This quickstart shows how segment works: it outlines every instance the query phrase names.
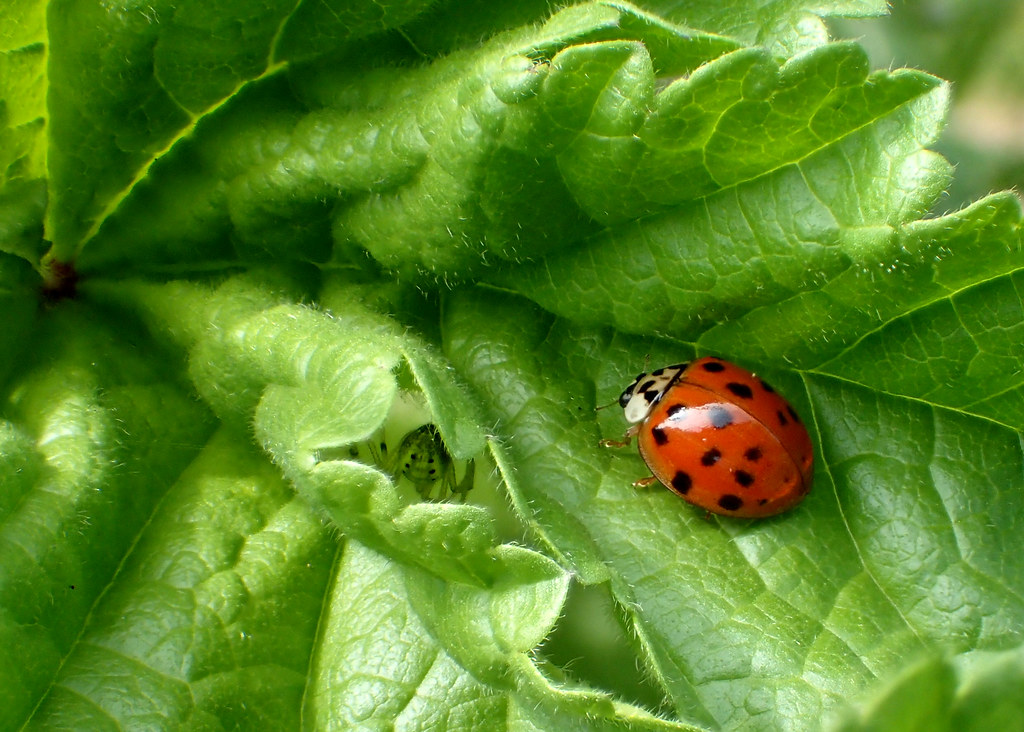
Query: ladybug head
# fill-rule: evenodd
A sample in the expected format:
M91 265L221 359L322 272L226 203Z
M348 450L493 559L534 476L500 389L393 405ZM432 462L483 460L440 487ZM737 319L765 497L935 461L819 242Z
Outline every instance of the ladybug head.
M637 423L643 421L665 393L678 379L688 365L684 363L657 369L651 372L639 374L634 380L622 393L619 398L619 404L623 409L626 420L631 423Z
M619 405L622 409L626 409L630 401L636 392L639 385L648 375L647 373L640 373L634 380L621 394L618 400Z

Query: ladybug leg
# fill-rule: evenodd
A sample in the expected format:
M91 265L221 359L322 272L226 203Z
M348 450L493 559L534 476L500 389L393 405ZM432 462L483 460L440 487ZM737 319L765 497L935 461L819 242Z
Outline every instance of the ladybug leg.
M654 475L650 476L633 481L632 486L637 489L647 488L659 481Z
M631 437L628 433L623 440L617 440L605 439L601 440L599 444L603 447L614 448L621 448L628 447L631 443Z
M620 448L627 447L631 444L632 438L638 433L638 426L635 425L625 432L623 440L617 440L605 439L601 440L599 444L604 447L615 448Z
M455 472L454 463L450 467L450 476L452 485L449 486L452 499L460 503L466 502L468 492L473 489L474 483L475 466L473 460L469 460L466 465L465 474L462 481L455 485Z
M370 454L371 458L376 465L387 472L391 472L391 469L386 441L385 441L383 428L379 433L365 443L364 443ZM358 446L352 456L355 457L358 453ZM376 439L380 441L375 444Z

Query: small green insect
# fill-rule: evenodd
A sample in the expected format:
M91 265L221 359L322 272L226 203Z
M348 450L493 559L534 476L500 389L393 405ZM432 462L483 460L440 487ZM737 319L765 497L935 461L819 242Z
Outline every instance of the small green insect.
M436 501L453 500L464 502L469 491L473 488L474 474L473 461L468 461L462 482L457 481L455 466L435 424L426 424L405 435L388 467L395 480L403 477L412 484L423 499ZM386 446L382 443L381 448L386 454Z

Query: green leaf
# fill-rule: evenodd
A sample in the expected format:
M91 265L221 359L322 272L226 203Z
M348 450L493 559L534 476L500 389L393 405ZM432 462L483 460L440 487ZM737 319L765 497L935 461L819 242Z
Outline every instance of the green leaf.
M84 240L89 238L172 143L190 133L198 118L236 93L242 86L281 67L277 51L298 56L331 50L341 43L400 23L427 7L418 0L394 8L394 18L378 3L317 3L312 9L281 0L253 5L243 2L212 4L196 0L151 3L143 7L102 6L76 0L60 0L47 6L48 31L59 51L50 61L51 135L58 143L49 153L51 206L47 220L48 237L55 243L58 257L66 260ZM312 35L316 39L313 47L303 45ZM343 6L339 17L334 6Z
M45 7L43 3L20 2L6 4L0 11L0 172L0 187L5 187L13 180L40 180L45 174L46 147L43 133L46 117L45 92L45 64L46 52Z
M720 192L687 200L702 193L712 193L710 185L693 190L693 181L711 180L711 170L698 170L676 197L672 212L612 227L590 240L586 248L551 255L533 267L518 269L503 281L555 313L593 324L609 323L629 333L660 332L683 338L715 333L713 325L818 288L851 269L891 262L901 243L893 228L921 214L947 179L948 164L920 149L934 135L944 107L944 90L921 76L911 80L912 97L898 96L858 121L848 114L822 124L822 130L833 130L828 141L814 153L804 144L789 152L784 140L764 149L783 154L764 163L758 178L730 163L716 176L730 179ZM668 196L673 187L653 173L642 186ZM865 84L858 94L902 86L892 78ZM811 54L834 71L836 51ZM631 217L646 212L630 197L625 198ZM799 123L791 128L793 136L818 137ZM699 153L701 161L718 145L710 139ZM608 180L591 171L586 177L609 189ZM708 71L724 64L728 56L704 67ZM724 84L728 88L733 69L726 67ZM586 289L567 286L567 282L586 282ZM843 168L853 180L836 177ZM751 120L765 118L748 109ZM879 177L889 185L872 186ZM839 56L849 57L851 52L843 47ZM784 115L791 121L794 109ZM603 202L606 212L614 205Z
M634 105L610 103L618 116L635 107L631 115L615 120L583 91L570 87L567 94L548 93L543 100L561 113L567 96L586 108L576 116L581 119L572 144L559 157L559 164L579 201L591 216L608 224L628 220L735 186L803 159L830 146L933 89L938 81L919 72L868 73L867 58L857 45L833 43L779 65L762 49L746 49L720 57L689 77L676 81L655 97L651 68L623 66L614 80L589 67L579 72L568 58L562 61L571 79L582 75L595 93L615 93L636 100ZM604 63L615 63L615 57L600 47L590 46L565 53L605 58ZM622 179L611 181L600 173L612 160ZM547 85L555 87L558 76L553 75Z
M41 3L9 3L0 10L0 251L15 254L33 263L37 262L45 250L41 240L41 220L45 207L46 140L45 77L46 42L44 8Z
M748 45L765 45L775 53L790 56L823 44L830 37L824 19L830 16L864 17L885 14L888 9L886 3L875 0L841 0L830 3L807 3L800 0L785 0L768 4L758 4L735 0L710 4L694 0L654 0L644 5L668 18L683 20L695 26L740 38Z
M854 347L860 337L914 312L1011 273L1018 267L1021 249L1020 228L1021 209L1019 199L1009 194L995 194L961 211L941 217L910 222L894 230L861 230L850 242L861 261L816 290L798 294L775 305L756 309L735 320L714 326L701 336L710 347L743 341L753 352L764 354L775 353L800 366L814 366ZM820 316L830 313L830 333L821 333ZM870 301L873 310L857 306ZM873 252L879 255L875 261L868 259Z
M0 379L5 381L13 369L17 367L23 352L32 342L30 335L36 320L38 304L38 275L25 260L5 254L0 254L0 307L5 316L0 319Z
M356 544L347 545L324 622L325 643L314 665L305 711L313 729L397 727L428 722L444 729L682 730L690 727L669 723L628 705L618 704L598 692L550 685L537 675L523 654L552 622L565 589L564 575L544 578L542 567L534 565L535 581L486 592L460 590L455 603L447 605L434 579L420 571L400 568ZM535 633L523 638L508 638L506 629L534 625ZM482 681L497 674L498 684L490 685ZM483 668L479 663L490 653L495 654Z
M612 90L594 111L603 71L616 66L623 48L639 65L622 80L627 86L642 68L635 82L652 88L654 67L644 46L613 41L587 45L587 41L608 36L612 20L620 38L654 40L657 63L679 74L737 46L733 41L649 21L630 6L596 4L586 14L570 7L535 31L497 37L480 48L413 69L383 67L354 79L331 68L304 70L303 96L319 107L296 120L292 98L292 89L269 83L260 93L242 94L223 109L224 117L198 129L195 138L161 162L159 175L175 181L173 195L156 198L143 187L83 251L82 267L91 269L137 263L140 258L165 263L181 256L263 258L269 256L318 261L353 261L363 249L382 265L420 279L427 273L440 280L461 278L486 266L489 257L508 262L539 255L594 227L574 201L571 179L562 182L555 154L562 152L590 114L601 130L617 128L619 92ZM576 69L579 53L595 57L596 68ZM524 209L547 212L544 219L523 219ZM237 237L226 250L226 229ZM197 176L196 170L211 170L214 176ZM567 105L566 93L579 100Z
M334 0L330 2L304 3L297 5L289 17L276 43L275 56L293 62L336 52L339 45L361 37L378 35L375 45L379 50L382 39L378 36L383 31L401 27L438 4L442 9L447 3L432 3L425 0L394 0L390 2L355 2Z
M34 333L33 346L10 379L4 403L2 481L4 496L0 518L0 635L7 662L2 669L6 703L1 707L3 726L19 726L42 696L74 647L96 600L103 594L147 520L213 428L208 413L191 398L180 382L137 349L148 340L134 328L113 329L102 324L94 308L70 303L44 319Z
M955 211L934 210L954 167L932 150L946 122L950 86L921 70L874 71L858 43L828 41L831 17L882 12L873 0L808 3L574 2L554 12L541 2L106 3L24 1L0 10L0 660L0 728L665 730L704 729L1012 728L1019 716L1024 567L1016 548L1024 506L1024 427L1021 203L1012 192L995 193ZM756 371L787 396L807 426L816 451L814 490L792 511L759 521L711 517L658 486L632 488L648 471L634 451L603 448L627 429L615 401L637 371L714 353ZM597 618L567 595L571 584L614 605ZM600 644L608 615L621 622L621 636Z
M823 375L770 373L770 377L813 422L819 462L814 493L791 515L763 521L704 520L666 491L635 492L628 483L645 472L635 457L602 455L593 405L614 398L639 344L586 331L540 313L523 301L481 290L453 296L446 310L446 348L459 369L468 374L510 436L510 461L518 467L517 484L534 522L586 579L588 566L602 564L659 677L683 716L719 726L809 725L843 698L843 689L862 686L931 649L998 649L1019 642L1024 608L1019 589L1024 581L1024 564L1008 557L999 537L1012 536L1024 508L1020 481L1023 462L1019 432ZM667 364L671 344L646 342L646 349ZM624 428L607 419L604 437ZM671 356L686 359L677 345Z
M298 287L296 280L268 274L230 278L214 288L182 283L154 284L143 282L94 285L94 294L140 313L154 329L189 350L189 374L197 390L220 418L241 428L251 424L254 435L302 495L325 510L339 526L365 543L453 581L490 585L507 570L500 554L495 554L496 535L490 515L477 507L408 505L389 477L378 469L354 462L344 453L379 431L399 392L394 373L401 353L396 325L350 300L330 316L284 300ZM486 445L481 427L473 421L473 406L425 345L406 338L405 352L414 355L409 364L428 405L435 405L437 422L459 456L472 457Z
M66 659L30 724L32 729L130 727L154 723L205 728L237 724L284 728L297 727L308 666L318 632L317 621L333 565L334 542L310 508L288 488L273 466L227 428L218 431L157 506L123 566L102 584L110 583ZM89 592L82 577L64 595ZM249 700L243 707L233 703L240 693Z
M874 691L873 695L846 713L844 718L832 728L838 730L896 729L907 730L958 730L1021 729L1021 693L1023 680L1020 647L1006 652L969 654L948 659L929 659L912 668L891 683Z

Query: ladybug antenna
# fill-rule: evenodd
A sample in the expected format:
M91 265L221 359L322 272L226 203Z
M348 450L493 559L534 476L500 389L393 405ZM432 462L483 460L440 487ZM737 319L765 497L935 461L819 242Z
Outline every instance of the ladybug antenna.
M599 405L595 407L595 411L599 411L610 407L618 405L618 401L617 399L613 401L606 404Z

